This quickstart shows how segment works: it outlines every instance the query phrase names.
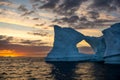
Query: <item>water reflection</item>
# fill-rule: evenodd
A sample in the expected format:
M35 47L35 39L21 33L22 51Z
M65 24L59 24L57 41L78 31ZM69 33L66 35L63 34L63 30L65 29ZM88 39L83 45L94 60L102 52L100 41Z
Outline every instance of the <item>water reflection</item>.
M79 63L75 62L48 62L54 66L51 67L51 71L52 70L50 74L54 77L54 80L74 80L75 73L76 65Z
M0 80L120 80L119 78L120 74L120 65L107 65L103 63L84 62L58 62L46 63L43 59L37 58L0 58Z
M110 65L105 65L105 80L120 80L120 65L112 65L108 64Z
M54 79L55 80L119 80L120 72L120 65L106 65L102 63L98 63L82 62L51 62L53 63L49 63L53 65L51 68L51 71L50 76L51 74Z

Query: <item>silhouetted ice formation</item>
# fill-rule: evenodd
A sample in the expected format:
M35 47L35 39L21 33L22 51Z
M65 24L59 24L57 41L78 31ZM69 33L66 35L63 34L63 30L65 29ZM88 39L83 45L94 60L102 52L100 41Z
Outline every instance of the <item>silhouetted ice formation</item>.
M105 63L118 64L120 64L120 23L115 23L117 24L113 24L110 28L104 30L103 33L105 41L106 47L105 54L104 52Z
M52 49L48 55L47 54L46 61L81 61L90 60L91 56L91 55L84 54L80 53L79 52L76 46L77 43L83 40L84 37L85 36L71 28L62 28L58 26L54 26L54 30L55 34L54 39L54 44Z
M110 63L114 64L115 63L120 64L120 23L119 23L112 25L110 28L106 29L103 31L101 32L103 32L103 36L99 37L95 37L85 36L82 34L78 32L71 28L62 28L58 26L54 26L54 30L55 34L54 39L54 44L52 50L48 54L46 58L46 61L105 61L105 63ZM93 49L95 53L96 54L87 54L79 53L77 48L76 45L77 43L83 41L81 40L85 40L86 42L90 44Z

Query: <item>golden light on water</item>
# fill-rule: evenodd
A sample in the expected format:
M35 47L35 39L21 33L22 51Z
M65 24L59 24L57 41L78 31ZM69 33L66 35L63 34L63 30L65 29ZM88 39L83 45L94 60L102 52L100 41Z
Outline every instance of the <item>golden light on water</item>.
M6 50L0 50L0 56L7 57L13 57L24 56L22 54L15 52L17 51L12 50L8 50L4 49Z

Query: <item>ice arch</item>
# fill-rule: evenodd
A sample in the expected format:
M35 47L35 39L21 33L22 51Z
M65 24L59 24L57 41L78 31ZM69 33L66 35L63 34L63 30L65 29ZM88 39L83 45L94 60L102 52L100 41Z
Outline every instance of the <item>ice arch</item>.
M89 43L93 49L95 53L93 57L95 58L93 59L100 61L104 61L104 56L103 58L104 54L106 48L105 41L103 37L104 36L98 37L94 37L86 36L84 37L85 41Z
M103 36L105 40L106 46L105 55L104 53L105 63L116 64L120 64L120 23L115 23L117 24L114 24L109 28L102 31L104 35Z
M62 28L56 25L55 27L54 25L54 34L55 32L54 38L54 42L52 50L49 52L46 58L46 61L81 61L90 60L92 56L92 55L85 54L79 53L78 48L77 49L76 44L84 39L84 35L78 32L71 28Z

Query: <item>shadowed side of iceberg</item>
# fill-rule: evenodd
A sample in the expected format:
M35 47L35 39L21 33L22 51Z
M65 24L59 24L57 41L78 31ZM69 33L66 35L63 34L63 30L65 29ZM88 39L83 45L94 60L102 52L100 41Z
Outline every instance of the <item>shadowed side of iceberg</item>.
M84 39L86 42L90 44L95 53L95 55L94 53L91 59L91 60L96 61L104 61L104 57L103 57L106 47L105 42L103 36L99 37L95 37L85 36Z
M85 36L82 34L78 32L71 28L62 28L58 26L54 26L54 30L55 34L54 39L54 44L52 50L48 54L46 58L46 61L105 61L105 63L116 64L120 64L120 23L117 23L113 25L109 28L102 31L103 35L104 36L99 37L95 37ZM95 54L87 54L79 53L77 48L76 45L77 43L82 41L83 40L84 40L89 43L95 52Z
M46 61L83 61L90 60L92 56L93 55L79 53L78 48L77 49L76 44L84 39L84 35L78 32L71 28L62 28L56 25L55 27L54 25L54 34L55 32L54 40L54 44L52 49L48 54L46 58Z
M113 24L110 28L104 30L103 32L104 36L103 34L105 40L106 46L105 55L104 53L105 63L116 64L120 64L120 23L115 23L117 24Z

